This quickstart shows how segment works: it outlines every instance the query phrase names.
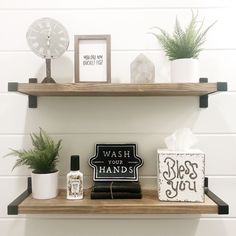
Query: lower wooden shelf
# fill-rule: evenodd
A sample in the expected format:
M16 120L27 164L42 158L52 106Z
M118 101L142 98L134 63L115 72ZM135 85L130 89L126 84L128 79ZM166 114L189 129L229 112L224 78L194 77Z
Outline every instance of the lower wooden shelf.
M217 213L217 204L213 202L207 195L204 203L189 203L167 202L160 202L157 198L157 192L150 190L143 190L143 199L127 199L91 200L90 197L89 191L85 192L85 196L83 200L78 200L72 201L66 200L66 194L64 190L61 190L57 198L49 200L36 200L31 197L31 195L20 204L18 210L20 214L50 214L54 213L63 214L108 214L154 214L177 214L181 213L198 214L206 213L213 214Z
M83 200L66 200L66 190L60 190L59 194L56 198L47 200L37 200L32 198L30 185L30 177L28 183L28 189L23 193L8 206L8 215L25 214L228 214L229 206L208 189L207 185L205 189L205 203L176 202L162 202L158 200L157 194L157 190L143 190L143 199L120 199L98 200L90 200L90 191L85 191L85 195Z

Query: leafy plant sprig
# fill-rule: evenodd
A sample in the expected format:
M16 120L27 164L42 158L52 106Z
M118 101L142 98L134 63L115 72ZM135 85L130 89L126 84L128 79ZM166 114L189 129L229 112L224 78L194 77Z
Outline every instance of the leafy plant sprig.
M18 158L16 161L15 165L13 166L12 170L20 166L25 165L32 169L34 173L38 173L42 174L55 172L56 170L56 165L58 161L59 151L61 147L61 144L62 140L59 140L56 144L48 135L41 127L39 135L33 133L30 135L33 146L33 148L28 150L22 149L24 150L19 150L11 149L12 152L11 152L5 156L17 156Z
M173 60L183 58L198 58L199 54L203 49L201 47L206 40L206 35L209 30L216 22L213 23L204 30L203 31L203 26L204 20L200 23L197 19L198 17L197 13L195 16L192 11L192 18L185 30L181 27L177 17L176 18L175 26L173 34L171 35L164 30L158 27L153 27L160 31L160 34L158 34L151 32L157 39L161 45L167 56L169 60Z

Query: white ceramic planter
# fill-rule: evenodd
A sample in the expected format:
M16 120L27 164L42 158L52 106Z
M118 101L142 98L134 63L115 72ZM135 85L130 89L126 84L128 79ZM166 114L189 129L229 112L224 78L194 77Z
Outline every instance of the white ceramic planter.
M58 194L58 175L59 171L56 172L47 174L37 174L32 172L31 174L32 180L32 197L36 199L48 199L55 198Z
M187 58L185 59L179 59L171 61L171 81L174 83L184 83L188 82L193 83L198 83L199 81L199 72L198 59Z

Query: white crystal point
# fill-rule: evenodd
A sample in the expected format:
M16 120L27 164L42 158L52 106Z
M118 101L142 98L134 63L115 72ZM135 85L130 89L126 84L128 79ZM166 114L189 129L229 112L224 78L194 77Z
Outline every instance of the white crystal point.
M139 54L131 64L130 68L131 72L131 83L154 83L155 79L155 67L153 63L143 54L141 54L143 53Z

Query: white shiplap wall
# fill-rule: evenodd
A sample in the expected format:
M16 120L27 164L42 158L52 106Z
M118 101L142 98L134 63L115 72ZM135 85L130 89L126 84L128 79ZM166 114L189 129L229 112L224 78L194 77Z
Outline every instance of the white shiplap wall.
M85 215L21 216L11 217L7 215L7 204L25 189L25 184L29 171L23 167L11 172L15 158L0 158L0 236L83 235L119 235L130 236L153 235L198 236L202 235L227 236L235 236L236 212L236 161L235 157L236 135L236 113L235 109L236 99L236 47L235 8L231 7L235 1L207 0L159 0L126 0L122 1L94 0L60 1L0 0L0 69L1 73L0 86L0 156L5 155L12 148L26 148L30 146L29 133L37 131L41 126L57 139L63 139L63 146L59 167L61 175L61 187L65 182L65 175L69 169L69 155L79 153L82 159L82 168L87 180L87 186L90 185L91 170L87 164L88 157L93 154L94 144L98 142L138 142L139 155L144 158L145 164L141 171L142 183L149 187L155 187L156 165L156 149L164 146L163 139L178 127L191 127L199 139L198 147L207 153L206 172L210 179L210 187L230 205L230 216L204 215L200 216L178 215L129 215L125 216L115 215ZM68 52L60 59L53 61L53 77L59 82L73 82L73 34L112 34L112 82L129 82L130 75L129 66L132 60L142 51L156 64L156 81L169 82L169 64L155 39L147 33L152 26L159 26L171 31L177 14L182 22L189 21L191 14L190 8L199 11L199 16L205 19L206 25L218 20L217 24L209 32L205 48L200 57L200 74L212 81L227 81L229 85L229 92L210 96L208 109L199 109L198 98L189 97L105 98L75 98L67 97L39 98L39 109L27 109L27 96L7 92L7 83L11 81L27 82L29 77L37 77L41 80L44 75L44 62L30 51L26 43L25 34L30 23L37 18L48 16L61 21L67 28L71 37L71 42Z

